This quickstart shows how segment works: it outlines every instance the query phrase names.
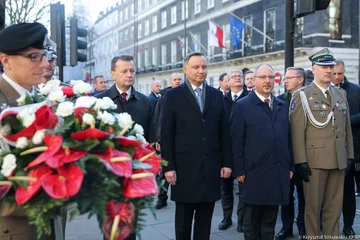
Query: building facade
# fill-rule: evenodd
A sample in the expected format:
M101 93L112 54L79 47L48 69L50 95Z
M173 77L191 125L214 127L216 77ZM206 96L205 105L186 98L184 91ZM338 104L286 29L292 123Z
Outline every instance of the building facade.
M254 68L261 63L271 64L277 72L284 74L285 22L285 0L180 0L123 0L101 13L95 24L95 36L89 46L87 69L94 76L100 74L111 80L110 73L111 60L115 55L127 54L134 55L137 69L135 88L147 95L150 91L150 85L152 81L159 80L163 87L167 87L170 75L174 72L182 73L183 57L191 51L199 51L206 55L209 61L208 84L217 87L219 75L233 69ZM294 43L295 44L294 61L295 66L311 70L311 64L307 57L312 52L319 48L328 47L332 50L337 58L345 61L347 71L346 74L351 81L358 83L359 52L359 2L350 0L331 0L330 6L325 10L296 19ZM226 48L208 47L209 19L224 30L224 44ZM244 25L239 46L234 47L230 25L230 16L240 19ZM281 84L275 87L279 94L284 89Z

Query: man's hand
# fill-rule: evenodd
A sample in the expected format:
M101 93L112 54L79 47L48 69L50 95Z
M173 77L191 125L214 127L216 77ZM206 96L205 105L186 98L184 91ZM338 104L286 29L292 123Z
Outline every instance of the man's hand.
M231 176L231 172L232 172L231 168L230 168L225 167L221 168L221 178L229 178Z
M297 164L296 166L302 180L306 182L309 182L309 176L311 176L311 171L307 163L299 163L301 164Z
M290 178L291 180L293 176L293 172L291 171L290 171Z
M351 167L352 161L348 159L347 162L347 166L345 170L345 175L347 175Z
M160 145L157 141L155 145L156 147L156 149L159 153L161 150Z
M168 183L172 185L176 185L177 175L176 176L176 172L174 169L173 171L169 171L165 173L165 177Z
M241 183L244 183L245 181L245 175L243 175L238 177L237 176L237 180Z

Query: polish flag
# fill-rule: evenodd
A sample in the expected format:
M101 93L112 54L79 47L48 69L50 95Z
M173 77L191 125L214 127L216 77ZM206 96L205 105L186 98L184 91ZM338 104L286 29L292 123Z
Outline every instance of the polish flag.
M223 38L224 34L222 29L215 24L213 22L209 21L209 28L210 32L209 35L209 46L213 46L222 48L226 48L223 44Z

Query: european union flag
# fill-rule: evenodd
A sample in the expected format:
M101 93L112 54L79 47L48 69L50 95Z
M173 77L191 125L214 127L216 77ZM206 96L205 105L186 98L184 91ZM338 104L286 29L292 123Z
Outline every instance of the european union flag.
M232 42L236 49L239 49L240 47L240 43L242 36L242 31L244 27L244 25L241 20L240 20L236 18L232 15L230 15L230 25L232 36Z

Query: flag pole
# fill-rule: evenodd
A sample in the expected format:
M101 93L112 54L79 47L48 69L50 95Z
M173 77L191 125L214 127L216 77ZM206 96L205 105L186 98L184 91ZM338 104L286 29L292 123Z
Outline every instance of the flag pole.
M200 41L198 41L198 42L203 49L204 49L206 53L208 53L207 49L202 45ZM191 31L189 31L190 35L196 40L197 40L194 35Z
M186 48L189 49L191 51L192 51L191 48L189 46L186 46L186 44L185 44L185 39L184 39L184 48L186 49ZM177 36L178 37L179 41L182 41L181 37L180 36ZM185 56L186 56L186 53ZM186 47L185 46L186 46ZM186 51L185 52L186 52Z
M229 11L228 12L229 14L242 21L243 23L244 24L251 27L253 29L259 33L267 38L272 41L273 41L275 40L271 38L264 33L262 32L258 29L254 27L253 26L246 23L240 18L236 15L233 13Z

